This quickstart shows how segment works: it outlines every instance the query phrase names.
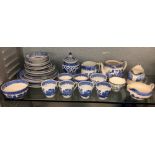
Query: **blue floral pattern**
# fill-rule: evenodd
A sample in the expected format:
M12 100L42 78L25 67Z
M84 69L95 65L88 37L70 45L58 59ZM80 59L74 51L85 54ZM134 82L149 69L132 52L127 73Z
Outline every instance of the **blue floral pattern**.
M84 90L80 89L79 90L81 97L85 97L86 98L91 96L92 91L90 90L82 91Z
M56 89L50 89L45 91L45 89L43 89L44 94L47 96L51 96L55 95L56 91Z

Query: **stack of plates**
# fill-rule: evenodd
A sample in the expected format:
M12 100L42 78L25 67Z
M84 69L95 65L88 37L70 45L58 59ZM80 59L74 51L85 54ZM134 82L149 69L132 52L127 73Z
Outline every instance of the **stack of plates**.
M51 61L48 55L48 53L44 52L33 52L35 53L27 54L26 53L25 59L24 70L21 71L19 75L20 78L29 82L30 86L31 87L36 88L40 87L40 85L43 80L50 79L54 79L56 78L58 74L58 69L57 71L56 67Z

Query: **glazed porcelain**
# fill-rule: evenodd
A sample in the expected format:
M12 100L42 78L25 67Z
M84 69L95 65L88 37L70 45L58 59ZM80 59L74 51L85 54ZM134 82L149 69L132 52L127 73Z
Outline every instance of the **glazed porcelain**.
M93 73L97 73L99 66L98 68L99 65L100 64L93 61L86 61L82 63L81 66L81 73L86 74L89 76L89 75Z
M94 86L93 82L87 81L82 81L78 83L78 87L81 98L86 99L90 98L90 97L92 93L92 89L93 91Z
M88 74L76 74L74 77L74 81L76 82L87 81L89 79L87 75Z
M143 100L151 97L152 96L153 88L154 90L154 85L153 83L149 85L146 84L141 82L134 82L132 83L127 85L127 89L129 92L132 98L136 99L137 100Z
M106 62L105 60L104 66L102 62L100 65L101 69L100 67L102 73L104 74L108 74L107 75L109 78L114 76L118 77L122 77L125 69L126 69L127 65L127 61L123 61L111 60L107 60Z
M110 85L111 83L112 89L114 92L119 92L121 89L122 88L125 86L126 82L127 81L123 78L119 77L111 77L109 80Z
M105 82L107 80L107 76L103 74L99 73L94 73L90 75L90 80L95 83L100 82Z
M79 71L80 67L80 64L77 58L73 57L72 53L70 52L68 56L63 60L63 62L62 69L65 70L63 71L71 74L75 74Z
M72 82L74 81L68 80L66 81L60 81L58 85L59 85L59 88L61 93L64 98L71 98L72 95L74 90L76 87L76 83Z
M33 52L25 55L25 59L29 61L31 63L42 63L48 60L49 59L48 54L47 52L39 51L35 51L37 52Z
M13 80L3 84L1 87L1 89L6 98L16 100L16 99L20 99L24 98L24 97L27 93L28 89L28 85L29 85L26 81L22 80L18 80L20 79L16 80Z
M109 97L111 90L112 87L111 86L108 82L98 82L96 85L97 94L99 99L101 100L105 100Z
M58 75L58 79L61 81L71 80L72 78L72 74L68 73L62 73Z
M140 81L138 82L143 82L145 79L145 73L143 67L141 65L137 65L135 66L129 71L128 76L128 80L136 82Z
M46 80L41 83L41 87L44 94L47 98L53 98L54 97L56 93L57 81L50 79L48 80Z

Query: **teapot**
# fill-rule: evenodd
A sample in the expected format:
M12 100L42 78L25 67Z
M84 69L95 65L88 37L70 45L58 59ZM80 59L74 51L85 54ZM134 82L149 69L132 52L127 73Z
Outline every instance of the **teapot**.
M103 63L105 64L101 63L100 62L100 67L101 73L106 74L109 78L114 76L119 77L121 77L125 74L123 73L127 66L127 61L110 60L108 60Z

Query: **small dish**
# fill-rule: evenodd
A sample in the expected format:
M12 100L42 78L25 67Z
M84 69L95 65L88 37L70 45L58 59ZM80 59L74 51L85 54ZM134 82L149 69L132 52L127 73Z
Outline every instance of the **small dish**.
M17 79L19 80L14 80L4 83L1 87L1 89L6 98L16 100L16 99L20 99L24 98L24 97L26 94L28 90L28 86L29 86L28 82L27 82L23 80Z
M103 82L107 81L107 76L101 73L94 73L90 75L90 77L91 81L95 83L99 82Z
M85 74L76 74L74 77L74 81L76 82L87 81L89 79L87 75Z
M125 86L126 82L125 78L117 77L111 77L109 80L110 85L111 83L112 89L114 92L119 92L121 89L122 88Z
M71 80L72 79L72 75L69 73L62 73L58 75L58 79L61 81Z

